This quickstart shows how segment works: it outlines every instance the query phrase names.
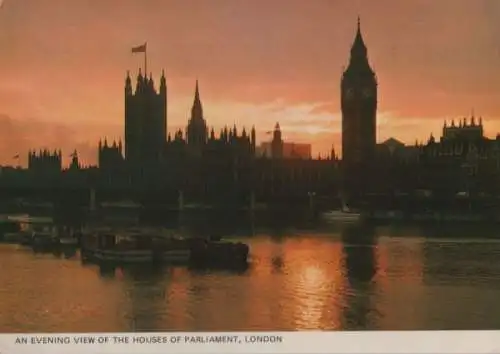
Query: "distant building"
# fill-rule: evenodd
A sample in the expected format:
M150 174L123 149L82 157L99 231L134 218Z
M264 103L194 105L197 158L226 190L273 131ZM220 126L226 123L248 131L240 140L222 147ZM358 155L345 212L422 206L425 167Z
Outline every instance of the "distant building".
M466 118L461 119L457 125L453 119L449 125L445 120L441 137L438 142L432 134L431 134L426 144L420 144L423 155L430 159L436 157L465 157L471 153L477 154L485 158L490 154L491 148L497 144L497 139L489 139L484 136L484 131L482 122L482 118L479 118L479 123L477 123L473 115L468 122Z
M30 150L28 153L28 170L33 173L40 176L54 176L59 174L62 170L62 154L60 150L58 151L51 152L46 149L38 151L38 153Z
M469 141L478 141L484 139L484 133L483 129L482 118L480 117L477 123L473 114L472 115L469 124L466 118L461 119L456 125L454 120L448 125L446 121L444 123L441 141L450 141L454 140Z
M108 144L107 139L104 139L104 142L100 141L98 147L98 166L104 171L115 170L119 168L123 167L124 160L122 148L122 143L120 140L117 144L114 140L112 144Z
M285 142L283 148L283 154L285 158L294 158L309 159L312 157L311 148L311 144L298 143L290 142Z
M264 142L256 148L256 157L262 157L278 159L278 158L291 159L311 159L311 144L303 144L291 142L286 142L282 139L282 135L281 130L279 123L276 123L275 127L273 131L273 139L269 142Z
M495 193L500 192L499 182L500 178L500 135L495 139L490 139L484 136L484 129L482 119L473 116L467 119L463 118L457 121L444 122L441 136L436 138L432 133L425 144L417 142L413 145L407 145L393 138L388 139L382 143L377 145L377 162L385 167L379 173L378 188L385 186L385 190L398 189L404 189L409 192L421 189L433 190L435 195L444 195L451 196L478 192Z
M299 159L312 159L312 152L311 144L300 143L288 142L283 142L283 158L287 158L292 159L294 158ZM272 151L272 142L263 142L257 147L256 154L259 157L265 156L265 157L273 158Z
M379 161L383 161L389 158L396 159L401 162L412 163L418 161L421 150L417 145L413 146L409 146L396 139L391 137L383 142L378 144L377 145L377 158Z
M68 168L68 169L73 171L80 170L82 167L79 161L78 154L76 150L74 150L74 151L71 155L71 162Z

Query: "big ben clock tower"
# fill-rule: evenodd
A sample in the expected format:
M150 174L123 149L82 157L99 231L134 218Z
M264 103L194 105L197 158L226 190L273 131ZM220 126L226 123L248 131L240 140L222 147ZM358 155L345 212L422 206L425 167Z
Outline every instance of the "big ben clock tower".
M342 137L342 162L344 181L343 190L350 195L366 192L371 182L373 162L375 158L376 142L377 83L376 76L369 64L366 47L362 37L359 18L358 17L357 32L351 50L350 60L347 68L343 74L341 82Z

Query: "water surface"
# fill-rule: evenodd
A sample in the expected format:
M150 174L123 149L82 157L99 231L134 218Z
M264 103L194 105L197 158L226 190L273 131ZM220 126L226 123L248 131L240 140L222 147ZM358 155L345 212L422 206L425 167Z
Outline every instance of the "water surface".
M421 230L408 228L388 229L365 227L345 230L260 232L252 236L238 238L250 244L252 257L250 269L243 271L196 271L181 267L158 269L146 268L104 269L94 265L83 265L77 255L67 259L63 255L35 254L30 250L10 245L0 245L0 332L144 331L182 330L186 331L211 330L300 330L309 329L362 330L500 329L500 239L484 237L477 230L468 235L440 237L435 229L431 236Z

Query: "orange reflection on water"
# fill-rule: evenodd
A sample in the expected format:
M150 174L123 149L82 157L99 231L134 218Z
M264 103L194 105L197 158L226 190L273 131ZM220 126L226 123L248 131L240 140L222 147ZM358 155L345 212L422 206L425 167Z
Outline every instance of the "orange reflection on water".
M285 264L283 264L283 256L286 252L286 241L281 237L270 238L259 236L254 239L258 242L250 240L251 244L251 268L245 277L246 289L241 295L239 300L243 306L241 315L247 319L249 328L254 329L258 328L271 330L275 327L273 324L281 321L283 328L278 329L290 329L289 325L282 321L283 317L286 316L286 309L283 308L280 300L286 279Z
M283 236L256 235L243 241L250 245L252 265L248 271L214 270L196 271L182 267L178 268L117 269L83 265L78 258L65 259L51 255L39 255L22 248L0 245L0 284L0 332L70 332L154 330L213 331L249 330L360 329L412 330L429 329L489 329L498 327L499 310L493 305L499 294L499 267L495 261L500 253L498 242L479 242L474 239L474 250L469 242L448 241L444 250L439 240L421 239L408 231L404 237L385 237L384 231L377 233L364 228L341 234L291 234Z
M194 318L192 311L187 305L189 302L189 289L192 287L191 282L191 277L189 277L185 269L179 268L172 268L169 273L169 276L165 279L164 288L165 295L164 298L165 307L172 309L178 309L178 311L168 311L171 322L175 324L177 328L195 328ZM176 328L168 328L172 330Z
M323 238L306 237L299 240L290 240L287 244L284 261L289 276L284 284L284 290L285 296L282 301L286 304L293 323L293 328L297 330L312 329L338 329L341 325L341 308L344 301L345 278L343 274L342 247L340 242Z
M33 255L31 251L8 245L0 245L0 256L7 261L2 263L0 296L1 300L0 309L0 327L3 332L18 331L22 327L24 332L48 332L65 330L69 332L74 330L89 331L110 331L124 324L117 311L110 311L116 314L114 318L108 315L107 321L99 321L99 316L103 313L110 313L109 309L119 308L121 304L116 299L119 295L119 290L112 283L104 282L96 276L95 267L83 267L79 261L73 260L64 260L51 254ZM37 262L37 266L33 269L33 262ZM41 268L43 272L36 271Z
M297 329L306 328L315 328L319 327L321 322L322 312L324 305L324 292L328 290L324 286L326 283L325 275L322 269L321 269L316 266L306 266L298 277L298 288L305 289L307 296L298 298L296 309Z

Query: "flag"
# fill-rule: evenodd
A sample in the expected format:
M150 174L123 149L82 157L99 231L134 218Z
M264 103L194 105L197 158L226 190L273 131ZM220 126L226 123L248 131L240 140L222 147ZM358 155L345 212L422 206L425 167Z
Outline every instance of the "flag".
M17 159L21 156L18 154L17 154L13 156L13 159Z
M132 48L132 53L145 53L146 51L147 46L147 42L142 45L138 46Z

